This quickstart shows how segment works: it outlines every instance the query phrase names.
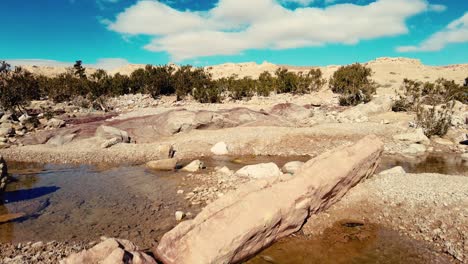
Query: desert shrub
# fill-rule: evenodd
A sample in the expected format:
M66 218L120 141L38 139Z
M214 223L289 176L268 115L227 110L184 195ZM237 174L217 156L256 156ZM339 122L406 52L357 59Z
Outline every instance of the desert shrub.
M221 93L222 95L222 93L219 86L218 86L213 82L212 82L203 88L195 88L192 90L192 94L194 99L201 103L217 103L221 102L222 98Z
M299 72L296 76L295 78L297 83L295 88L292 92L296 94L304 94L309 93L320 90L326 82L322 77L322 73L320 69L311 69L309 72L305 73Z
M36 79L30 72L26 71L19 67L17 67L12 71L8 70L0 72L0 107L6 110L18 110L22 111L30 102L31 100L36 99L40 97L38 81Z
M340 67L333 75L330 79L329 85L333 92L341 94L340 101L340 105L356 105L363 102L365 103L370 101L372 97L376 90L376 84L369 78L372 73L371 69L364 66L360 64L356 63L356 64L345 66Z
M404 79L402 86L403 94L398 95L400 97L395 103L395 109L399 109L398 105L406 105L406 111L411 110L415 110L420 104L427 105L434 105L445 104L453 100L457 100L463 103L468 103L468 90L467 88L457 84L455 82L440 78L435 83L416 81L414 80Z
M212 98L214 92L218 91L218 89L213 88L215 84L213 83L211 74L206 71L202 68L194 68L188 65L180 67L174 74L173 77L173 84L177 98L177 100L182 100L186 95L191 95L195 97L195 92L198 99L204 98L203 101L205 100L207 95L210 94Z
M60 102L69 101L76 96L86 96L89 90L89 80L85 79L76 78L73 74L69 73L63 73L53 78L49 78L46 82L46 86L41 89L45 91L49 98L55 102Z
M174 71L173 67L168 65L160 66L155 66L147 65L145 69L146 73L145 83L144 87L145 87L144 91L150 94L153 98L157 98L161 95L165 95L174 94L175 90L172 79L172 75Z
M288 71L286 68L278 68L275 73L276 79L276 85L277 93L291 93L297 90L299 80L296 74Z
M115 95L114 96L127 94L131 92L131 84L130 79L129 77L125 75L121 75L120 73L116 73L111 79L111 95Z
M268 71L264 71L266 72L261 73L258 79L256 87L256 91L257 95L262 96L269 96L276 88L275 83L275 79Z
M437 106L432 106L426 107L421 105L416 108L416 122L419 127L423 128L424 134L429 137L436 135L439 136L443 136L446 134L451 123L451 117L453 113L453 101L448 103Z
M235 100L240 100L244 98L249 98L253 96L255 92L256 88L256 81L254 80L250 77L246 77L239 79L236 78L232 76L226 81L228 82L227 87L227 89L229 97Z

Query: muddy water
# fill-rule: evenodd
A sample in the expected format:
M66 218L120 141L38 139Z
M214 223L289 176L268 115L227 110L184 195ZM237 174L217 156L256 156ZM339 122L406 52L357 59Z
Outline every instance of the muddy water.
M182 181L183 175L179 173L155 173L138 166L134 167L100 168L88 166L73 166L22 164L15 164L11 163L9 168L16 181L8 185L6 192L3 197L4 205L0 206L0 215L20 213L26 215L16 221L0 224L0 242L14 242L46 240L71 240L90 241L98 239L101 235L114 236L129 239L143 247L149 247L166 232L176 225L174 214L176 210L197 213L200 209L189 207L181 195L176 195L177 186L188 184Z
M75 166L10 163L9 168L16 181L8 185L6 193L2 198L4 202L0 207L0 215L21 218L0 225L0 243L9 242L62 240L92 241L97 239L102 235L119 237L131 240L144 248L152 247L160 237L177 224L174 215L175 211L180 210L196 215L201 208L192 205L176 193L179 188L186 190L196 186L196 182L190 182L184 173L176 172L163 173L150 171L141 166L122 166L118 167L98 166ZM430 156L420 160L394 157L384 157L379 170L390 168L397 165L402 166L409 172L432 172L448 174L467 174L467 163L462 161L455 156ZM264 162L274 162L280 167L289 161L296 160L307 161L310 157L305 156L293 157L248 156L246 157L227 157L204 159L209 171L218 166L226 166L234 170L246 165ZM290 243L307 253L306 247L314 248L309 241L293 240ZM389 235L382 229L376 229L376 236L384 238ZM292 256L295 247L291 246L289 251L288 247L281 249L286 255ZM276 250L278 243L273 246L271 250ZM295 262L299 263L315 263L313 262Z
M377 170L379 171L391 168L397 166L402 166L406 172L413 173L436 173L452 175L463 175L468 176L468 161L461 158L460 155L454 154L430 154L425 156L419 157L389 156L384 156Z
M351 221L340 221L324 231L323 235L319 237L307 238L300 236L290 237L280 241L268 248L246 263L251 264L360 264L386 263L390 264L405 263L419 264L432 263L450 263L450 259L445 256L441 256L428 249L429 245L422 242L412 240L400 235L396 232L374 224Z

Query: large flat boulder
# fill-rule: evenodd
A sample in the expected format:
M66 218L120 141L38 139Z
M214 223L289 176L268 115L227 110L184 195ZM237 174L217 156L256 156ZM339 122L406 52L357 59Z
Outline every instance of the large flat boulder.
M187 264L236 263L246 260L281 238L298 231L310 215L324 210L340 199L349 189L374 173L383 150L383 144L376 136L368 136L351 146L345 147L321 155L309 161L293 176L270 177L250 182L231 192L205 207L194 219L183 222L164 235L154 253L164 264Z

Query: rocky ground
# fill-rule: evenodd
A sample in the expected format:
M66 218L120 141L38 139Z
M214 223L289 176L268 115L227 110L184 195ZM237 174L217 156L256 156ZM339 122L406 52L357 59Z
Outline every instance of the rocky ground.
M346 147L369 134L376 134L384 143L384 154L403 156L409 159L435 153L454 156L468 164L468 146L459 143L467 140L468 107L457 101L449 132L443 137L426 138L421 129L415 127L415 113L395 113L390 110L395 97L394 91L406 74L413 74L416 79L425 80L448 75L458 78L465 66L439 68L422 66L413 61L397 62L387 59L368 63L375 72L375 80L382 85L371 103L354 107L340 107L337 96L327 89L313 94L300 96L286 94L252 98L244 101L227 101L220 104L199 104L189 99L178 103L174 97L165 97L155 100L146 95L128 95L107 100L111 112L94 111L78 106L78 102L55 105L47 101L32 102L32 115L15 116L10 113L0 113L0 154L8 161L90 164L143 164L149 161L167 160L165 164L173 164L170 170L180 168L195 159L204 159L208 170L189 170L181 184L171 191L188 205L202 207L253 179L239 176L238 170L245 165L241 160L237 166L210 163L209 158L224 155L234 158L252 156L315 157L330 149ZM311 216L302 232L309 236L316 236L327 227L340 220L350 218L386 226L412 239L428 242L432 251L451 257L456 264L468 261L468 177L431 174L409 174L401 172L378 175L357 186L339 202L323 213ZM95 244L84 243L60 242L43 242L0 245L0 263L50 263ZM186 209L174 215L181 220L193 218L198 211ZM260 172L268 174L282 174L279 167ZM327 77L337 67L324 69ZM222 74L223 70L214 68L213 72ZM212 149L219 144L225 149ZM253 65L243 65L245 70ZM262 65L269 69L270 65Z

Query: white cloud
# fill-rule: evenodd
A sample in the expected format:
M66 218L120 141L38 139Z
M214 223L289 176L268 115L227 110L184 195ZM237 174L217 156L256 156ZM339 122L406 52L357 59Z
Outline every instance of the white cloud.
M32 65L39 66L62 67L72 67L75 62L66 62L54 60L40 59L7 59L6 61L13 66L20 66L27 65L34 66ZM85 67L87 67L99 69L112 70L130 63L126 60L121 58L101 58L103 59L98 59L96 63L92 64L84 64Z
M416 46L403 46L397 47L397 51L402 52L412 52L437 51L441 50L449 44L462 43L468 42L468 11L463 16L459 18L452 22L448 25L442 30L435 33L418 45Z
M118 32L124 35L148 35L153 37L151 42L145 45L145 49L158 52L163 51L168 52L174 61L207 56L237 54L249 49L283 49L323 45L330 43L354 44L362 40L398 35L407 33L408 29L405 23L406 19L422 12L431 10L430 6L426 0L378 0L366 5L344 4L336 4L324 8L308 7L301 7L294 10L290 10L282 6L280 2L275 0L220 0L214 8L205 12L185 11L178 11L161 2L145 0L138 2L117 15L116 19L107 25L108 29ZM311 2L311 0L299 1L302 2Z
M433 4L429 5L429 7L430 12L431 11L438 12L442 12L446 10L447 8L446 6L438 4Z

